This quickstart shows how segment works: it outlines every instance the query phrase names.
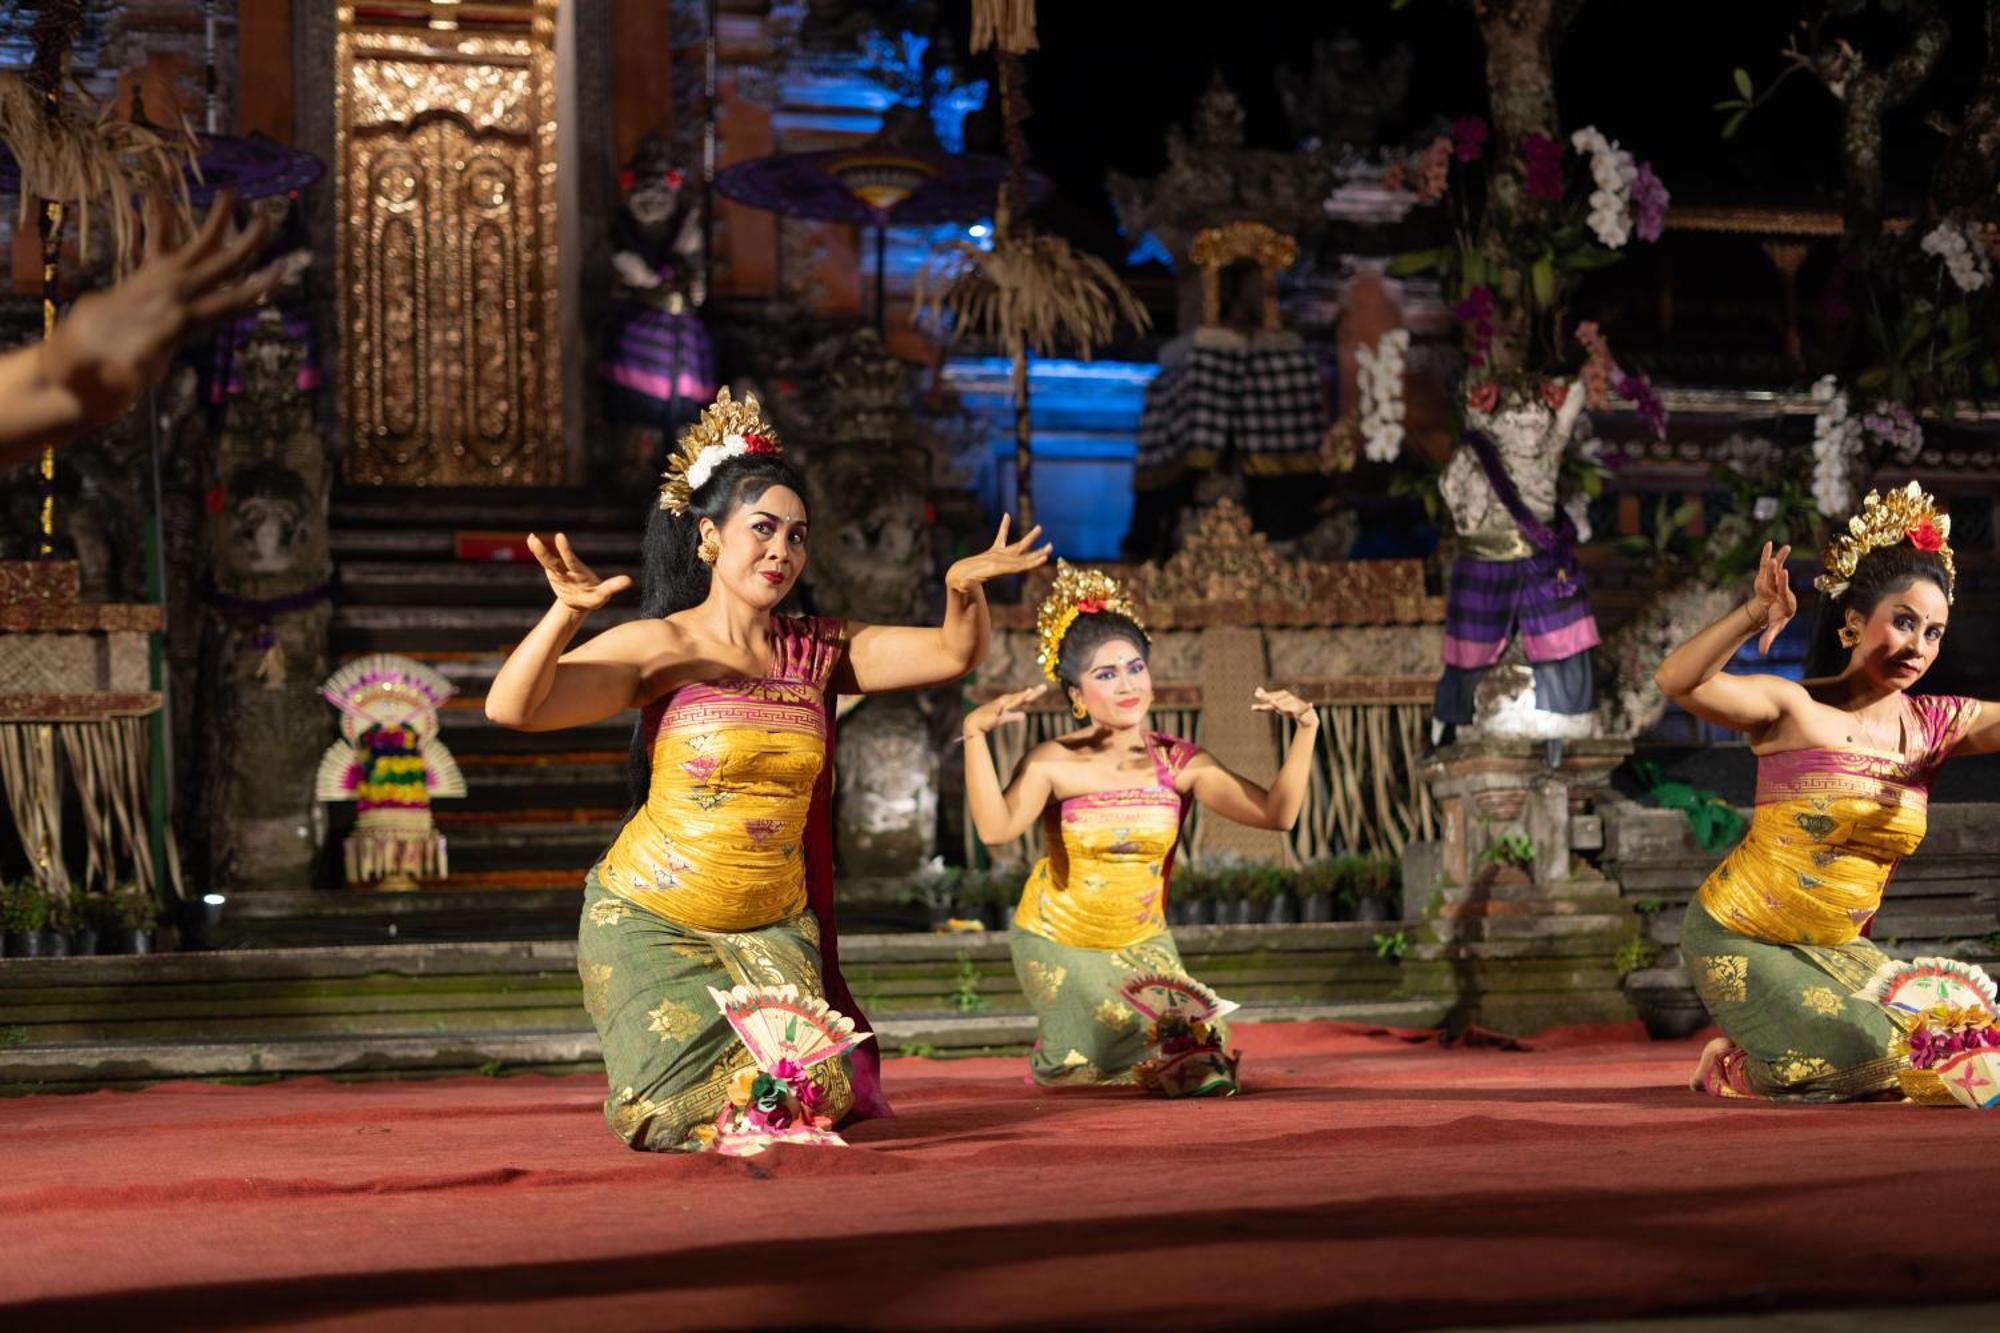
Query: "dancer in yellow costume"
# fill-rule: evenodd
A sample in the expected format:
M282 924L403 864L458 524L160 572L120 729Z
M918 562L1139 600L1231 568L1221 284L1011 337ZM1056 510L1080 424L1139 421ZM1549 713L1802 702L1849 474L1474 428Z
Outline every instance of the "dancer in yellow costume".
M1691 1086L1718 1096L1798 1101L1851 1100L1898 1093L1902 1028L1886 1009L1854 995L1886 958L1865 936L1897 861L1915 850L1925 833L1928 790L1946 757L2000 749L2000 709L1975 699L1907 694L1933 664L1945 633L1956 583L1947 518L1914 482L1883 497L1874 493L1824 551L1825 574L1815 582L1825 598L1805 681L1722 670L1752 637L1766 650L1798 606L1784 566L1789 550L1765 548L1750 599L1674 651L1655 674L1660 690L1693 714L1746 732L1758 761L1756 807L1748 834L1702 886L1683 923L1680 948L1698 992L1724 1035L1705 1050Z
M1005 520L990 550L955 563L946 575L946 612L942 628L881 627L779 612L807 563L808 525L805 485L752 396L736 403L726 390L680 438L646 534L641 616L564 652L587 616L631 584L625 576L599 580L562 536L528 539L553 588L556 603L505 663L488 694L487 714L501 724L534 731L589 725L631 707L644 710L634 739L635 807L613 845L588 876L577 950L586 1006L598 1026L611 1087L604 1111L615 1133L636 1150L699 1148L735 1077L753 1063L708 993L737 986L794 985L860 1022L861 1016L839 976L832 906L829 774L834 696L925 687L959 678L982 660L991 633L983 582L1043 564L1037 529L1010 543ZM832 1118L887 1114L872 1043L851 1057L815 1066L816 1113Z
M1042 822L1047 854L1031 871L1009 933L1017 974L1039 1021L1030 1075L1042 1085L1138 1083L1159 1062L1141 1018L1120 995L1125 981L1147 973L1186 974L1165 917L1166 884L1183 816L1190 800L1225 818L1259 828L1290 830L1304 802L1319 718L1313 708L1286 691L1257 690L1251 708L1291 718L1299 732L1270 791L1232 772L1194 744L1147 729L1150 639L1116 582L1103 573L1063 565L1038 614L1040 660L1047 678L1065 689L1080 727L1031 749L1003 793L986 735L1048 689L1044 684L994 699L965 719L967 804L982 841L998 848ZM1205 1035L1217 1054L1203 1079L1154 1090L1207 1094L1236 1092L1234 1061L1223 1054L1227 1034L1218 1026Z

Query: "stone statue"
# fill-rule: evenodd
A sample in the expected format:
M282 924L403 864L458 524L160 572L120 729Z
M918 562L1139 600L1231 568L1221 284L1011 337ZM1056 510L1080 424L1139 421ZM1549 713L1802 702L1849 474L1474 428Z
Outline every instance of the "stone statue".
M1477 722L1485 734L1549 740L1596 734L1596 694L1591 652L1600 639L1573 548L1578 536L1575 519L1561 504L1558 488L1562 464L1586 397L1580 382L1501 391L1489 381L1469 408L1466 434L1446 465L1440 486L1458 544L1448 586L1444 673L1438 682L1433 714L1434 740L1447 740L1453 729ZM1496 690L1480 690L1481 680L1516 642L1527 665L1508 664Z
M908 368L885 349L873 329L862 329L828 377L823 446L814 450L815 528L812 589L817 610L869 623L903 623L929 617L932 587L926 487L931 467L913 416ZM842 874L866 876L902 875L915 871L935 850L941 744L933 719L956 715L926 695L871 696L843 716L837 745L837 846Z
M619 438L612 471L621 482L652 480L675 435L713 399L717 387L714 342L695 310L702 300L700 205L697 194L661 137L648 133L619 177L624 201L613 223L612 266L618 283L609 309L600 373L606 389L606 414Z
M199 698L195 706L211 872L217 882L237 889L298 889L311 886L316 853L311 773L327 740L328 720L314 690L327 669L332 566L327 526L333 460L313 421L313 401L300 385L309 350L279 307L237 332L232 365L233 383L209 457L197 576L204 609Z

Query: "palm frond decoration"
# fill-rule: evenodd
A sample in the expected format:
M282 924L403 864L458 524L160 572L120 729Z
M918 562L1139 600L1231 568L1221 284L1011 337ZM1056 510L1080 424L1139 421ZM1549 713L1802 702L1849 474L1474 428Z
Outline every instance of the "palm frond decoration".
M178 130L164 131L99 114L60 99L52 102L20 71L0 71L0 136L14 156L20 170L20 224L26 227L36 199L52 200L76 218L80 257L90 261L93 213L100 210L110 223L112 256L118 272L129 271L138 255L138 215L133 205L156 182L168 184L184 221L192 221L186 183L196 149L194 137L183 122Z
M918 279L917 308L948 325L954 341L974 336L1012 351L1019 347L1039 355L1067 345L1086 358L1110 338L1121 318L1142 331L1151 326L1147 312L1103 259L1077 250L1060 237L1022 229L1003 234L988 251L968 242L950 242L935 249Z

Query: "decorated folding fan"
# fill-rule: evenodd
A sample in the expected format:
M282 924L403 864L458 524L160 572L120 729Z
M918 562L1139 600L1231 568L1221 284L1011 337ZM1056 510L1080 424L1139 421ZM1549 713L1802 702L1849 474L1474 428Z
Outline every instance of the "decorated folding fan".
M1238 1054L1223 1052L1223 1033L1216 1022L1240 1006L1220 998L1210 988L1184 975L1150 972L1129 978L1120 989L1121 998L1150 1024L1145 1037L1155 1054L1133 1067L1140 1085L1168 1096L1230 1094L1237 1090Z
M321 694L340 711L341 736L324 753L318 771L316 798L325 801L356 800L359 812L345 847L346 875L349 884L377 883L382 888L414 889L417 876L441 878L448 873L445 843L431 816L431 799L465 796L465 784L456 762L437 737L437 710L456 690L441 674L412 660L378 653L344 665L321 686Z
M1855 996L1876 1003L1910 1025L1900 1045L1910 1064L1898 1074L1906 1095L1919 1103L1988 1109L2000 1103L2000 1003L1996 1003L1996 984L1981 968L1958 960L1936 957L1884 963Z
M793 985L757 988L738 986L728 992L711 988L710 995L750 1055L754 1066L737 1072L716 1122L710 1149L732 1156L753 1156L776 1142L844 1146L829 1117L818 1113L824 1093L809 1073L814 1067L848 1053L873 1034L856 1031L853 1020L830 1008L823 999L804 995Z

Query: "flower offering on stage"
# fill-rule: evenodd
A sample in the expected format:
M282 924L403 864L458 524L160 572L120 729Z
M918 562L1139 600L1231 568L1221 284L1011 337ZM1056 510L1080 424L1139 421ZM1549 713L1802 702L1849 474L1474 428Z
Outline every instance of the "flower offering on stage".
M1239 1052L1225 1052L1217 1021L1240 1007L1234 1002L1221 999L1210 988L1184 975L1157 973L1135 976L1125 983L1120 992L1127 1005L1150 1024L1146 1035L1153 1054L1133 1068L1140 1087L1171 1096L1234 1094L1238 1089Z
M873 1035L855 1031L854 1022L815 997L803 995L795 985L757 988L738 986L727 992L710 987L710 995L750 1055L753 1064L736 1072L714 1125L701 1135L705 1149L731 1156L754 1156L776 1143L846 1146L822 1110L826 1091L811 1071L848 1053Z
M1892 1054L1904 1055L1909 1065L1898 1076L1910 1100L1927 1105L1960 1105L1986 1110L2000 1103L2000 1009L1993 980L1979 967L1949 958L1925 958L1885 963L1855 995L1874 1002L1910 1026Z

